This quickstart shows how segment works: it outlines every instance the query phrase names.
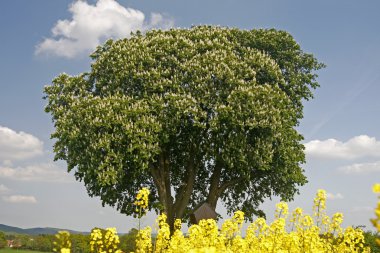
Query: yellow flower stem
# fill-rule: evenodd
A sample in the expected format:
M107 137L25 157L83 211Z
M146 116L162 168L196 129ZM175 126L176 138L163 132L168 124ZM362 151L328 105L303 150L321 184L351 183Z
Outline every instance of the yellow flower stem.
M140 229L141 221L140 223L141 219L141 207L139 207L139 217L138 221L139 219L138 224L138 230L140 233Z

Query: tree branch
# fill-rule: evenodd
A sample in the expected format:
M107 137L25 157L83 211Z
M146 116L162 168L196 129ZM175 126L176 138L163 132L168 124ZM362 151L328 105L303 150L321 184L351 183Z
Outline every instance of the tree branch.
M238 179L235 179L225 182L224 181L218 189L217 192L218 197L221 196L226 189L239 183L241 180L237 178Z

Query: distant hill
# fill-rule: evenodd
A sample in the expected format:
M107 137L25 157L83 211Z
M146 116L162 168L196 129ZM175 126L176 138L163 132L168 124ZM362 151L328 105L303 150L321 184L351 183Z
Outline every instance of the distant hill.
M57 231L61 231L64 230L69 232L72 234L90 234L87 232L81 232L72 230L56 228L52 228L48 227L44 228L30 228L26 229L10 226L2 224L0 224L0 231L2 231L6 233L28 234L29 235L49 234L55 234L59 232Z

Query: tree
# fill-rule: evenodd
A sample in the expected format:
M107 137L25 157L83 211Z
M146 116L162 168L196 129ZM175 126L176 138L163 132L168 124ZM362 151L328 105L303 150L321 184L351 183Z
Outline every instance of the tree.
M132 228L128 233L120 236L120 248L122 251L127 253L136 251L136 239L138 232L138 230L134 228Z
M229 213L240 208L250 220L253 215L264 215L257 207L267 197L278 195L284 200L290 200L307 181L300 164L305 162L301 134L295 129L303 115L303 101L312 98L312 90L318 86L315 71L323 67L311 54L304 53L290 34L272 29L268 30L244 30L207 26L200 26L189 29L153 30L145 34L135 33L129 38L115 41L109 40L91 55L93 61L90 72L74 76L60 74L44 91L48 101L46 112L51 113L55 128L52 138L56 139L54 150L56 160L66 160L69 172L74 170L76 179L84 182L90 196L99 196L104 204L115 206L121 212L129 215L134 213L133 200L136 192L142 187L150 187L150 209L166 212L169 224L173 225L174 219L186 217L189 210L205 200L214 208L221 199Z
M34 250L45 252L52 252L53 250L53 242L55 238L54 235L40 234L42 235L35 236L31 242L31 249Z
M14 238L13 248L18 249L30 249L31 247L32 241L33 243L33 237L32 239L29 235L23 234L17 234L15 240Z
M7 242L6 237L4 232L0 231L0 249L7 247Z
M89 253L90 251L90 235L78 234L70 234L71 248L71 252L74 253Z

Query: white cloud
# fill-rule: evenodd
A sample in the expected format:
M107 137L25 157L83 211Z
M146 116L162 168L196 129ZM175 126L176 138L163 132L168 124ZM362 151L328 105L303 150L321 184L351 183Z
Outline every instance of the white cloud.
M376 173L380 173L380 161L376 161L378 162L368 163L357 163L339 168L338 170L344 173L349 174L365 174Z
M12 166L13 164L14 163L10 160L3 160L2 162L3 166Z
M6 127L0 126L0 162L2 159L4 164L9 164L11 160L20 160L30 158L39 155L43 154L43 142L36 137L30 134L23 132L17 132L13 130Z
M0 184L0 195L7 193L11 190L5 186L6 185Z
M152 13L150 22L146 21L144 13L138 10L124 7L114 0L98 0L95 5L88 4L86 1L76 1L71 4L69 10L72 14L72 20L59 20L52 29L53 37L44 39L36 48L36 53L39 54L45 53L63 57L72 58L84 52L88 52L94 49L107 38L120 38L129 36L132 31L144 31L153 28L168 28L174 25L173 20L158 13Z
M16 195L12 195L10 196L4 196L2 199L7 202L12 203L29 203L34 204L38 202L34 196Z
M314 140L309 142L305 144L305 151L308 156L313 157L321 158L340 159L344 159L349 160L361 158L366 157L380 157L380 141L376 140L376 138L365 135L360 135L352 138L345 142L339 141L335 139L319 140Z
M10 168L12 167L0 167L0 178L6 178L14 180L25 181L53 182L74 182L74 177L59 167L52 163L41 163L43 164L32 165L24 167Z
M331 200L342 199L344 198L342 194L340 193L335 194L331 193L327 193L326 196L328 200Z

